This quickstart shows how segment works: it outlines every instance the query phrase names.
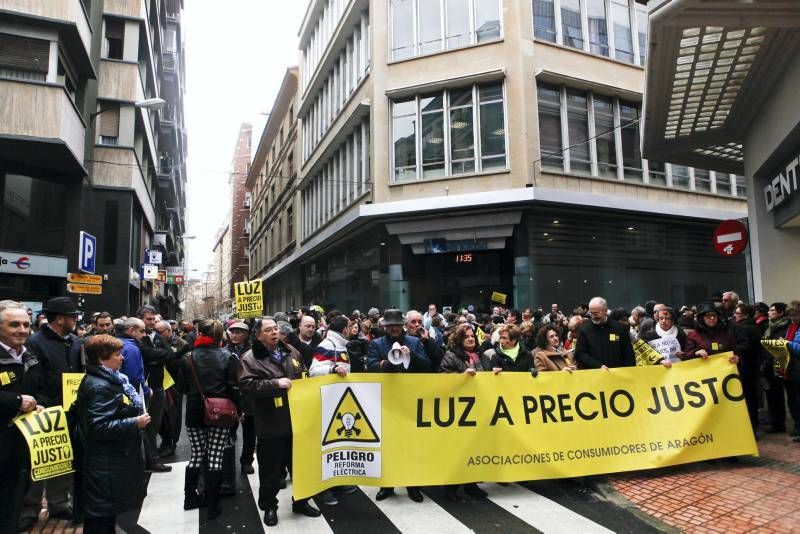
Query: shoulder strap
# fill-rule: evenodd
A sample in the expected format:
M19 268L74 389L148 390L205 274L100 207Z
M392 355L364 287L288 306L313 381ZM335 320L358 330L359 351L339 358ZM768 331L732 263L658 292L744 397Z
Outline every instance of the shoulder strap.
M193 361L193 354L189 354L189 366L191 370L194 381L199 393L200 393L201 397L205 397L197 375Z

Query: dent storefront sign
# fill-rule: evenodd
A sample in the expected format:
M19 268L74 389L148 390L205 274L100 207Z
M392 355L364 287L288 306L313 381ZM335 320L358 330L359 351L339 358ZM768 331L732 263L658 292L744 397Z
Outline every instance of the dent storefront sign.
M800 177L800 156L795 156L792 160L775 172L763 190L767 211L771 212L788 203L797 192L799 187Z
M37 255L20 252L15 252L0 250L0 273L57 277L66 278L67 274L67 259L63 257L58 257Z
M347 485L398 487L561 478L652 468L723 457L757 453L736 365L728 363L726 354L681 363L667 369L660 365L566 373L540 373L536 378L527 373L479 373L474 378L461 374L353 374L344 379L334 375L294 381L289 393L294 440L293 489L295 498L307 498L329 487Z

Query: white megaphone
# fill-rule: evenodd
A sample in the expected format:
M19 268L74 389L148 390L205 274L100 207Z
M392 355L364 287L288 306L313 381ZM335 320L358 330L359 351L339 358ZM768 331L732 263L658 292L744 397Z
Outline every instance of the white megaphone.
M388 354L388 360L394 365L400 365L402 364L405 369L408 369L410 362L410 353L403 353L401 346L398 342L394 342Z

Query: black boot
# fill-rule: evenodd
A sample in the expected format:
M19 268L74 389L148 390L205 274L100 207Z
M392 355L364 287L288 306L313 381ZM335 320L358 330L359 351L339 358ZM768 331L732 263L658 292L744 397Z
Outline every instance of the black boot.
M200 468L194 467L187 467L185 471L184 498L184 510L189 510L196 509L205 505L204 500L198 491L198 484L200 472Z
M206 498L208 506L208 519L214 519L220 515L222 510L219 503L220 497L220 491L222 479L222 470L208 470L206 473Z

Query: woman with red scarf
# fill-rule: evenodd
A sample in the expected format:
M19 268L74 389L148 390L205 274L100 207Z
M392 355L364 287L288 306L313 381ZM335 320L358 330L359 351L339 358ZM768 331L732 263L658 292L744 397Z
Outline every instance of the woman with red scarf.
M240 398L238 379L238 360L226 349L219 348L225 331L221 322L208 318L198 325L198 336L194 343L192 352L188 357L184 376L190 377L195 374L202 390L201 394L194 379L187 380L189 390L187 394L186 413L186 424L191 446L191 458L185 472L184 509L188 510L201 507L203 499L198 495L197 488L201 468L204 464L207 469L205 476L205 500L208 507L208 518L213 519L219 516L221 512L219 501L222 478L222 466L223 452L229 429L222 427L207 426L204 422L204 409L202 396L217 398L229 398L239 407Z

